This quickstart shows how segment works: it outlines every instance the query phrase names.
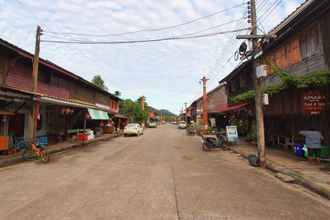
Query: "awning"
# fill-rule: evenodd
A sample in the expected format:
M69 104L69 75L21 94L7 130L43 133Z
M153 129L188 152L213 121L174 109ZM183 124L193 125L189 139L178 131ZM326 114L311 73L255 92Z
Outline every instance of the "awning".
M104 111L88 108L89 116L90 114L91 119L96 120L108 120L110 119L108 113Z
M247 103L241 103L243 104L232 105L224 104L226 105L217 106L217 107L214 112L213 110L212 113L224 113L234 111L238 111L242 109L248 105Z

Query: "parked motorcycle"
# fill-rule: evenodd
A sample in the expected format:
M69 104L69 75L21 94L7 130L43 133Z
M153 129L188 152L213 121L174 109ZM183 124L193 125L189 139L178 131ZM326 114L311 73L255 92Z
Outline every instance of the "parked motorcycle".
M202 150L204 151L208 151L216 149L224 149L225 147L226 138L223 134L219 133L217 133L213 135L202 135Z

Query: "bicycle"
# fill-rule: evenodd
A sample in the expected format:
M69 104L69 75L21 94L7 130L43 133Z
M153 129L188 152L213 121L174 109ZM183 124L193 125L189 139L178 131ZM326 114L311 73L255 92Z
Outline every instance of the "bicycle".
M36 159L44 163L48 163L50 159L49 155L43 146L37 144L37 141L24 141L24 143L19 143L22 145L24 144L24 147L21 147L22 151L22 159L25 160L34 160Z

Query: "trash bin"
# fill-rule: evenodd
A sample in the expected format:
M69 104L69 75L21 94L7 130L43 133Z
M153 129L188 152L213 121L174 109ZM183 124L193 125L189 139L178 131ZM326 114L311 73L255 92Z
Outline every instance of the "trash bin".
M305 155L304 146L301 144L296 144L294 145L295 155L299 157L304 157Z

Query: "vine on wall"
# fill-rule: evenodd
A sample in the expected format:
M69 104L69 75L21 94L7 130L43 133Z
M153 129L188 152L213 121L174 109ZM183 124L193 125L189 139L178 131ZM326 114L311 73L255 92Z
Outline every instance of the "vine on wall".
M281 82L275 85L267 86L263 91L271 96L280 92L286 89L292 88L294 89L317 88L321 88L330 85L330 71L317 71L309 73L303 76L295 76L283 70L277 68L273 68L276 75L279 76ZM244 102L249 102L253 100L255 96L255 90L250 90L229 98L229 102L234 104Z

